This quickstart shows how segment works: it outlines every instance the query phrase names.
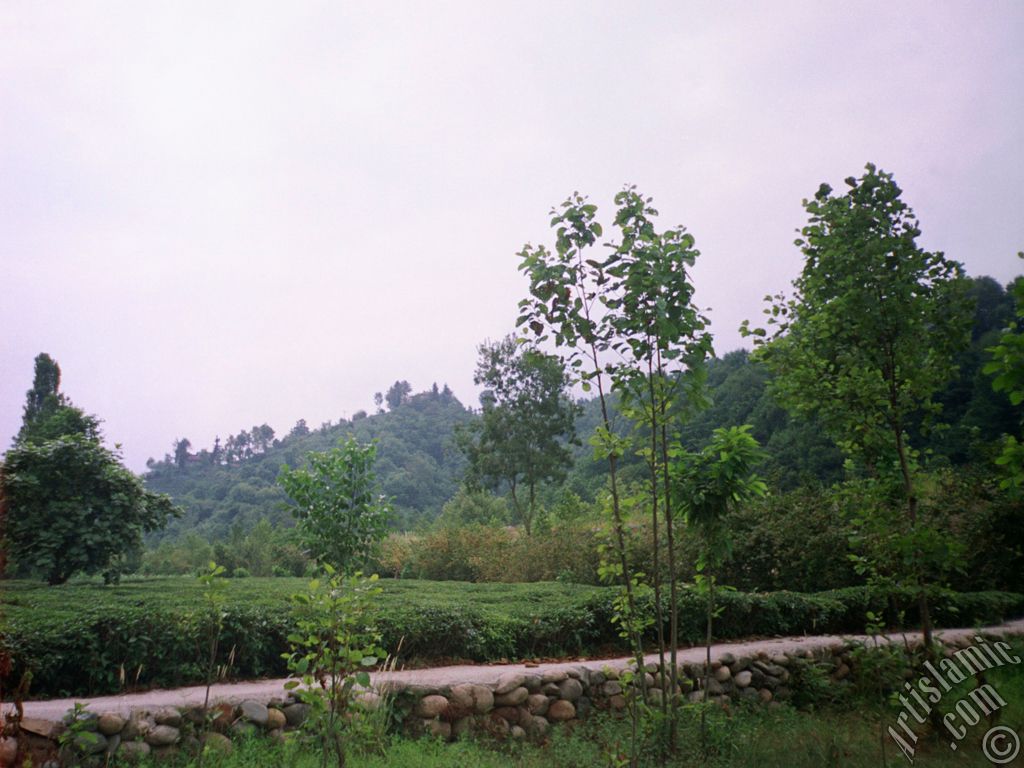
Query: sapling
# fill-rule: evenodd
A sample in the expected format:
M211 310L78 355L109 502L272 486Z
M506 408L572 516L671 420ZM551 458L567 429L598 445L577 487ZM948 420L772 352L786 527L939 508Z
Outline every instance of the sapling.
M754 474L753 469L762 456L757 441L749 433L750 425L714 430L710 443L698 453L691 453L678 446L671 452L674 462L671 468L675 485L675 496L683 501L687 524L696 530L702 538L703 552L699 563L702 572L697 584L706 595L706 656L704 680L704 706L701 712L701 734L703 751L707 759L707 736L706 713L710 686L713 621L716 609L714 600L717 570L729 547L729 533L723 518L736 505L765 494L767 490L766 484Z
M204 699L201 714L204 731L209 727L209 700L211 687L217 676L217 659L225 616L224 609L227 585L223 577L225 568L210 560L206 570L197 575L197 579L202 586L206 620L209 628L209 642L206 663L205 688ZM197 759L197 768L202 768L204 759L204 750L201 746Z
M380 636L373 625L382 588L376 585L377 576L364 577L359 571L349 576L338 573L332 566L324 564L324 577L310 580L307 591L291 596L297 629L287 637L292 652L284 655L293 678L284 686L311 709L305 725L321 743L321 768L325 768L332 754L339 768L344 768L346 761L345 722L358 689L367 689L371 685L368 671L386 656L378 644Z

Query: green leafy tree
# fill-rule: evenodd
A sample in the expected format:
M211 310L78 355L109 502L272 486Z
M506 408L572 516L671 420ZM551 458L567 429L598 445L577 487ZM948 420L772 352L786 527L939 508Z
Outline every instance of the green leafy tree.
M1011 290L1016 301L1016 324L1005 331L1000 338L999 344L989 349L993 359L984 366L984 372L995 376L992 383L993 389L1000 392L1005 392L1014 407L1024 403L1024 278L1018 278L1012 286ZM1018 442L1016 435L1006 435L1002 450L996 461L1004 470L1005 476L1001 483L1002 488L1018 493L1024 492L1024 443Z
M934 396L954 377L956 355L969 344L971 310L961 264L918 247L919 224L891 176L868 164L862 178L847 178L848 192L839 195L823 183L813 199L803 201L810 220L797 242L807 259L791 299L778 295L766 313L774 330L770 338L764 328L750 331L746 322L741 330L754 335L762 357L776 376L772 387L783 405L799 414L812 414L869 476L894 487L904 503L909 536L921 535L904 578L918 590L925 643L931 647L931 628L926 589L930 571L942 565L929 555L935 536L918 520L917 453L907 437L912 421L924 413L926 422L937 414Z
M511 335L500 341L479 346L479 359L474 382L484 386L481 418L459 431L459 444L468 459L467 480L471 486L491 489L508 488L515 517L530 536L536 515L538 490L542 483L562 481L573 461L567 443L575 440L574 422L577 409L567 395L568 379L559 358L520 346Z
M613 390L619 395L620 408L636 424L639 452L648 467L648 500L652 523L652 573L661 674L669 669L669 690L677 686L678 590L673 496L668 476L670 421L678 422L682 393L690 406L703 403L704 361L712 353L711 336L706 330L708 322L693 303L694 287L689 275L698 255L693 237L682 225L659 232L653 224L659 212L631 186L617 194L615 224L620 234L620 242L610 244L611 252L602 265L610 279L610 294L606 301L615 334L610 346L620 360L612 369ZM669 586L669 632L670 664L665 663L666 645L662 612L659 511L664 519ZM665 696L660 704L669 711L669 747L674 750L676 730L675 699Z
M704 701L707 705L711 670L711 647L713 636L714 600L717 574L730 545L729 532L724 520L730 510L766 493L767 487L752 471L761 458L760 446L750 433L750 425L715 429L710 443L698 453L690 453L678 447L672 451L673 464L671 468L676 497L683 502L687 525L699 532L703 545L703 555L697 566L701 574L699 582L707 597L706 622L706 654L704 689ZM701 721L702 739L706 739L706 713L702 710Z
M42 441L18 443L5 455L3 471L4 493L8 502L7 541L11 553L21 568L44 574L50 584L61 584L77 572L91 573L102 572L108 581L117 579L125 566L125 557L142 549L142 533L160 529L177 511L168 497L147 491L141 480L121 464L120 456L83 434L72 434Z
M596 209L575 195L551 219L558 232L554 256L542 248L523 250L523 265L531 277L532 301L525 302L520 322L542 338L552 332L557 346L571 348L570 360L586 387L596 382L603 415L593 438L599 453L609 461L613 526L620 531L624 507L649 509L651 517L655 624L662 670L669 669L671 688L677 683L678 597L674 511L674 501L668 474L668 443L684 401L692 406L702 402L703 362L711 352L711 336L706 331L707 321L693 302L694 286L688 274L698 255L693 238L682 225L659 231L654 224L659 212L633 187L627 187L615 197L616 210L614 224L620 236L603 257L589 258L585 252L603 232L593 219ZM638 452L647 465L646 498L619 498L617 471L629 444L613 433L607 411L603 379L606 375L620 411L635 423ZM635 623L631 633L638 638L646 620L636 608L637 598L647 589L638 573L629 576L623 552L616 563L605 563L602 574L622 578L626 591L619 613L625 625ZM662 521L664 525L669 578L669 639L671 662L667 664L661 589ZM661 707L669 711L668 746L675 746L675 703L665 696Z
M252 443L250 434L245 430L241 430L234 441L239 460L251 458L253 453L252 448Z
M262 454L265 453L274 442L275 432L271 426L264 424L253 427L251 433L251 441L255 452Z
M586 392L596 387L601 416L591 440L596 458L607 463L613 545L613 562L603 566L604 578L620 580L624 593L621 615L638 669L643 667L643 650L637 596L637 577L632 573L626 547L624 509L619 472L620 463L629 446L613 428L608 377L613 368L608 361L616 333L608 303L614 299L609 276L601 259L593 257L591 250L603 233L602 225L596 220L597 207L575 192L551 213L551 227L555 229L555 249L527 244L520 252L520 270L528 276L530 296L519 303L520 311L516 326L530 331L539 345L551 340L559 350ZM637 717L632 717L631 764L637 764L639 750Z
M179 513L167 496L147 491L141 480L122 465L120 456L102 445L98 419L73 406L60 391L60 368L47 354L37 356L33 388L28 392L23 425L13 447L5 454L1 475L7 510L5 547L22 572L43 574L50 584L61 584L78 572L90 573L103 572L106 580L114 581L137 560L142 548L142 534L159 529Z
M441 513L436 522L438 526L459 528L471 525L485 525L496 526L506 524L509 516L506 500L485 491L473 491L463 485L456 494L443 505Z
M68 435L80 435L92 441L101 441L102 437L99 426L99 420L94 416L87 414L81 409L71 404L62 397L58 405L51 411L34 419L31 423L24 425L15 442L24 444L38 443Z
M294 505L293 509L301 539L316 561L330 565L341 573L351 573L370 557L385 534L390 507L386 498L379 493L374 468L376 445L361 445L351 436L337 447L325 452L310 452L307 457L309 468L282 468L278 481Z

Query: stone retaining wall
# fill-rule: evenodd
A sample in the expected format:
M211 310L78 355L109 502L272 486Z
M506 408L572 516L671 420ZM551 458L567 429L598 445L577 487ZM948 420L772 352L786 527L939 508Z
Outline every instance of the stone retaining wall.
M621 662L595 667L593 663L505 672L491 684L468 682L436 687L390 682L360 692L355 706L371 712L389 700L397 724L407 733L428 735L447 740L474 733L514 739L542 739L552 726L585 717L596 711L622 712L637 689L635 667ZM55 768L67 765L101 765L106 755L159 755L200 748L200 734L209 748L230 752L233 739L255 734L282 741L286 732L299 728L308 715L308 707L287 696L267 702L214 703L209 709L210 728L204 728L202 708L142 710L126 715L110 712L70 712L61 723L27 719L21 723L21 755L31 755L34 765ZM792 699L802 678L801 669L812 666L834 686L849 686L857 644L849 643L789 653L745 655L722 653L712 660L708 696L716 704L728 707L741 702L772 706ZM704 664L687 663L679 665L677 696L691 702L703 700ZM670 677L654 662L642 670L642 682L648 702L659 703L666 694ZM15 739L0 741L0 766L14 765ZM947 655L972 643L969 638L963 638L945 648Z

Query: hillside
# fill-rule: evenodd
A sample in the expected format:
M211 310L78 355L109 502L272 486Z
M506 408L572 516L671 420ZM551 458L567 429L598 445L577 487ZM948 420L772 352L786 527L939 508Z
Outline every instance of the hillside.
M306 452L325 450L352 433L359 441L379 440L377 473L385 493L394 499L395 527L404 530L434 519L461 483L465 462L453 443L453 429L475 417L446 387L408 396L408 385L400 381L387 395L386 410L310 430L301 421L283 439L273 439L273 431L265 425L229 438L224 445L192 453L187 445L176 456L152 463L145 480L151 490L167 493L187 512L154 539L175 539L187 531L215 540L227 538L233 526L246 533L263 517L273 524L291 525L291 517L276 481L280 466L300 464ZM691 451L704 446L715 428L750 423L767 456L759 470L774 489L786 491L804 485L829 484L843 477L842 454L814 421L794 418L773 401L768 371L741 349L709 361L707 384L707 407L680 420L680 440ZM961 356L959 375L937 399L942 405L942 419L948 426L913 436L929 466L962 465L978 460L989 461L986 452L1009 424L1020 422L1022 407L1013 408L1004 394L995 392L981 368L1000 331L1013 315L1013 298L994 279L983 277L972 279L972 292L977 303L971 345ZM605 466L595 460L588 439L600 421L599 403L594 399L583 400L575 428L581 442L573 448L575 464L563 486L584 501L592 501L604 483ZM621 463L624 481L644 481L645 470L636 455L626 455ZM616 411L612 397L612 419L622 434L631 427Z
M291 525L291 515L276 480L282 465L297 466L308 452L326 450L350 434L362 442L378 441L377 471L384 493L393 499L396 527L409 527L422 518L434 518L445 501L454 494L461 479L464 460L451 442L455 425L471 419L472 415L448 389L435 389L407 397L387 411L371 415L357 413L355 418L309 431L302 421L284 438L246 446L239 454L219 448L189 452L152 463L144 481L149 489L168 494L186 511L184 516L170 524L156 539L176 538L187 530L212 539L224 539L235 524L248 531L263 517L275 524Z
M679 420L679 439L688 450L697 450L704 445L715 428L752 424L752 432L767 454L759 470L776 490L790 490L807 484L830 484L843 478L843 455L814 420L796 418L778 405L771 392L769 372L744 350L735 350L709 362L707 376L707 406ZM960 356L957 376L935 400L941 405L940 425L925 434L917 423L911 430L914 444L921 446L923 461L932 466L958 466L977 461L988 462L992 443L1006 431L1007 425L1020 423L1023 408L1012 406L1005 394L992 391L992 379L981 370L1001 332L1014 315L1013 296L991 277L972 278L971 290L976 306L970 345ZM583 498L590 498L595 481L604 475L605 467L594 461L586 439L598 425L600 413L596 399L585 402L576 426L583 445L576 450L576 465L568 481L572 489ZM642 479L644 470L635 456L626 456L623 462L624 479ZM615 416L616 425L623 434L630 429L624 419Z

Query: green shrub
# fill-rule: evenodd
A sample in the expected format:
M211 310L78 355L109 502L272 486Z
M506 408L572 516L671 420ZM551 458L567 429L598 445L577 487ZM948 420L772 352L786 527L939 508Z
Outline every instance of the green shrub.
M248 569L241 567L237 567L233 569L231 574L232 578L249 578L251 575Z
M55 587L29 582L4 581L0 604L6 621L0 629L0 643L15 659L14 670L0 684L8 691L26 668L33 671L32 697L96 695L149 686L170 687L203 682L207 650L201 589L193 578L137 578L112 587L86 581ZM556 582L516 584L381 580L379 627L382 647L400 651L400 661L466 659L481 662L587 653L622 648L611 621L614 589ZM914 595L869 596L862 587L815 594L722 592L717 601L723 612L716 620L716 638L864 632L868 610L883 616L892 624L903 610L909 625L916 621ZM286 674L282 656L294 624L287 597L306 586L300 579L254 577L227 581L221 649L234 657L231 673L240 679ZM931 603L936 625L972 626L1024 615L1024 595L998 592L970 593L937 592ZM685 587L680 594L680 639L698 645L703 637L703 599L693 590Z
M969 627L979 624L993 624L1011 616L1019 616L1024 610L1024 596L1018 593L990 591L980 592L957 592L935 588L929 592L929 607L932 619L936 626L953 627ZM881 616L887 627L915 626L919 623L918 604L915 594L908 590L895 589L885 594L874 593L863 587L848 587L819 594L842 604L842 620L835 631L846 632L862 632L869 621L868 612Z

